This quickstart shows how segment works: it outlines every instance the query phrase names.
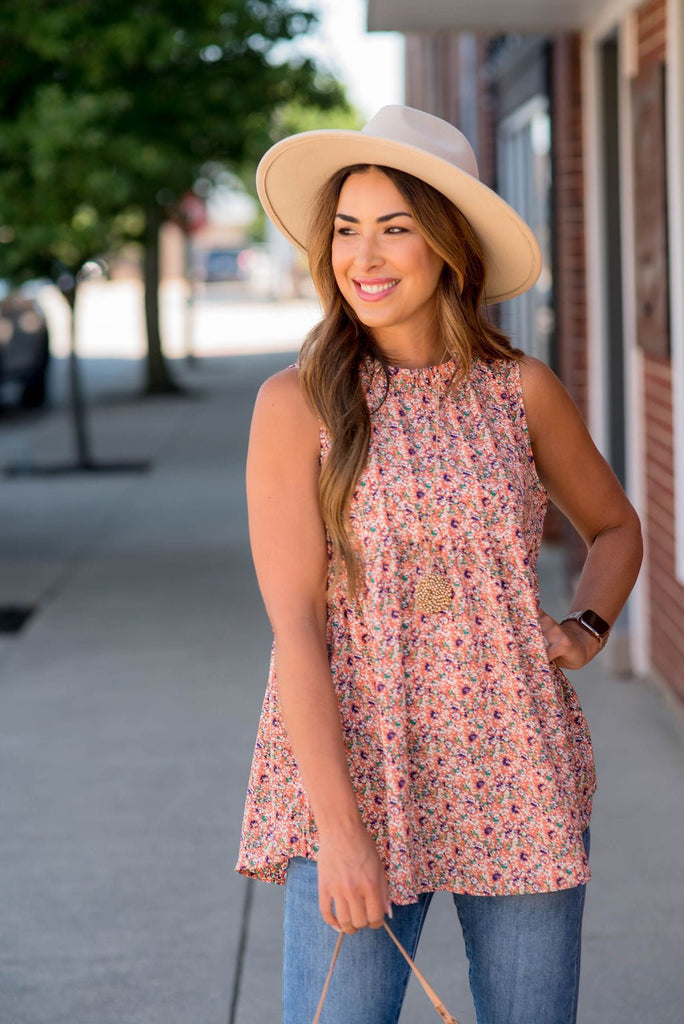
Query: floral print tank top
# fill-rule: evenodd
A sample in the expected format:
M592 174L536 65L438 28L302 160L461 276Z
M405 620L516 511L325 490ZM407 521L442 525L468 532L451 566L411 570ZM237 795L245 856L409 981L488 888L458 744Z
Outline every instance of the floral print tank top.
M536 472L525 420L519 363L475 360L467 380L450 389L454 363L415 369L389 367L389 388L383 373L365 365L362 374L372 419L369 455L351 502L350 524L364 563L364 583L353 601L331 553L328 586L328 648L353 783L363 818L386 866L394 903L413 903L420 893L444 890L483 896L555 891L586 882L590 875L581 835L589 823L595 779L591 740L577 697L561 670L549 663L540 624L536 565L547 498ZM281 719L272 659L248 789L237 870L249 876L283 883L289 857L317 858L317 829ZM431 571L447 576L452 600L445 610L425 614L416 606L415 587ZM321 458L326 458L329 440L321 431Z

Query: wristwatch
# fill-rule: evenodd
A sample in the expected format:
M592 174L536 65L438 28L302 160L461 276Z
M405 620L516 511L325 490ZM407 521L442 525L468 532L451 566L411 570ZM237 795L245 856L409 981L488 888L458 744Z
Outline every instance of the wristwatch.
M575 621L587 632L595 638L599 643L601 648L606 644L610 631L610 625L596 613L590 609L573 612L564 617L561 621L561 625L565 622L570 620Z

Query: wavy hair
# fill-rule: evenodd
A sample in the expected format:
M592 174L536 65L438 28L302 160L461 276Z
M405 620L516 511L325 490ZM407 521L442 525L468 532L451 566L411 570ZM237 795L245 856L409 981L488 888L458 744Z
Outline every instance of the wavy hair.
M371 416L361 378L361 363L370 357L385 374L385 395L389 384L387 362L375 343L371 331L362 324L338 289L332 265L331 246L334 219L342 186L349 176L367 172L375 165L359 164L340 169L321 189L312 208L308 237L309 269L323 309L323 317L304 339L299 358L300 377L307 398L330 436L330 450L320 472L319 503L335 559L344 563L352 597L356 592L364 570L360 556L354 546L348 526L348 507L367 458L371 429ZM437 285L436 328L444 343L445 355L453 359L457 367L452 387L468 376L473 358L518 360L522 354L511 346L509 339L486 318L483 305L486 268L481 242L462 213L445 196L415 176L390 167L378 166L407 201L421 235L445 263Z

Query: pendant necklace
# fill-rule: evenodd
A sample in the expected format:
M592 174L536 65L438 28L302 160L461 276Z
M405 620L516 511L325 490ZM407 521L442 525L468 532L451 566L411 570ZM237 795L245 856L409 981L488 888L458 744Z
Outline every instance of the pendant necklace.
M435 614L448 609L452 604L453 587L451 582L444 572L436 569L437 555L434 529L437 510L437 485L440 467L439 449L440 427L440 405L442 396L438 390L436 404L434 438L434 456L430 508L427 525L423 524L424 532L429 540L429 550L431 571L421 577L415 588L415 607L422 613Z

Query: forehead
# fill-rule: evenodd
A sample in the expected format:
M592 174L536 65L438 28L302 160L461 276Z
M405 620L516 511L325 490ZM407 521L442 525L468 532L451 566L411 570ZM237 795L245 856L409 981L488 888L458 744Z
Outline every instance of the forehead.
M337 212L353 213L355 208L372 210L383 207L378 213L409 211L409 205L392 181L381 171L375 167L366 171L353 173L346 180L341 189L337 206Z

